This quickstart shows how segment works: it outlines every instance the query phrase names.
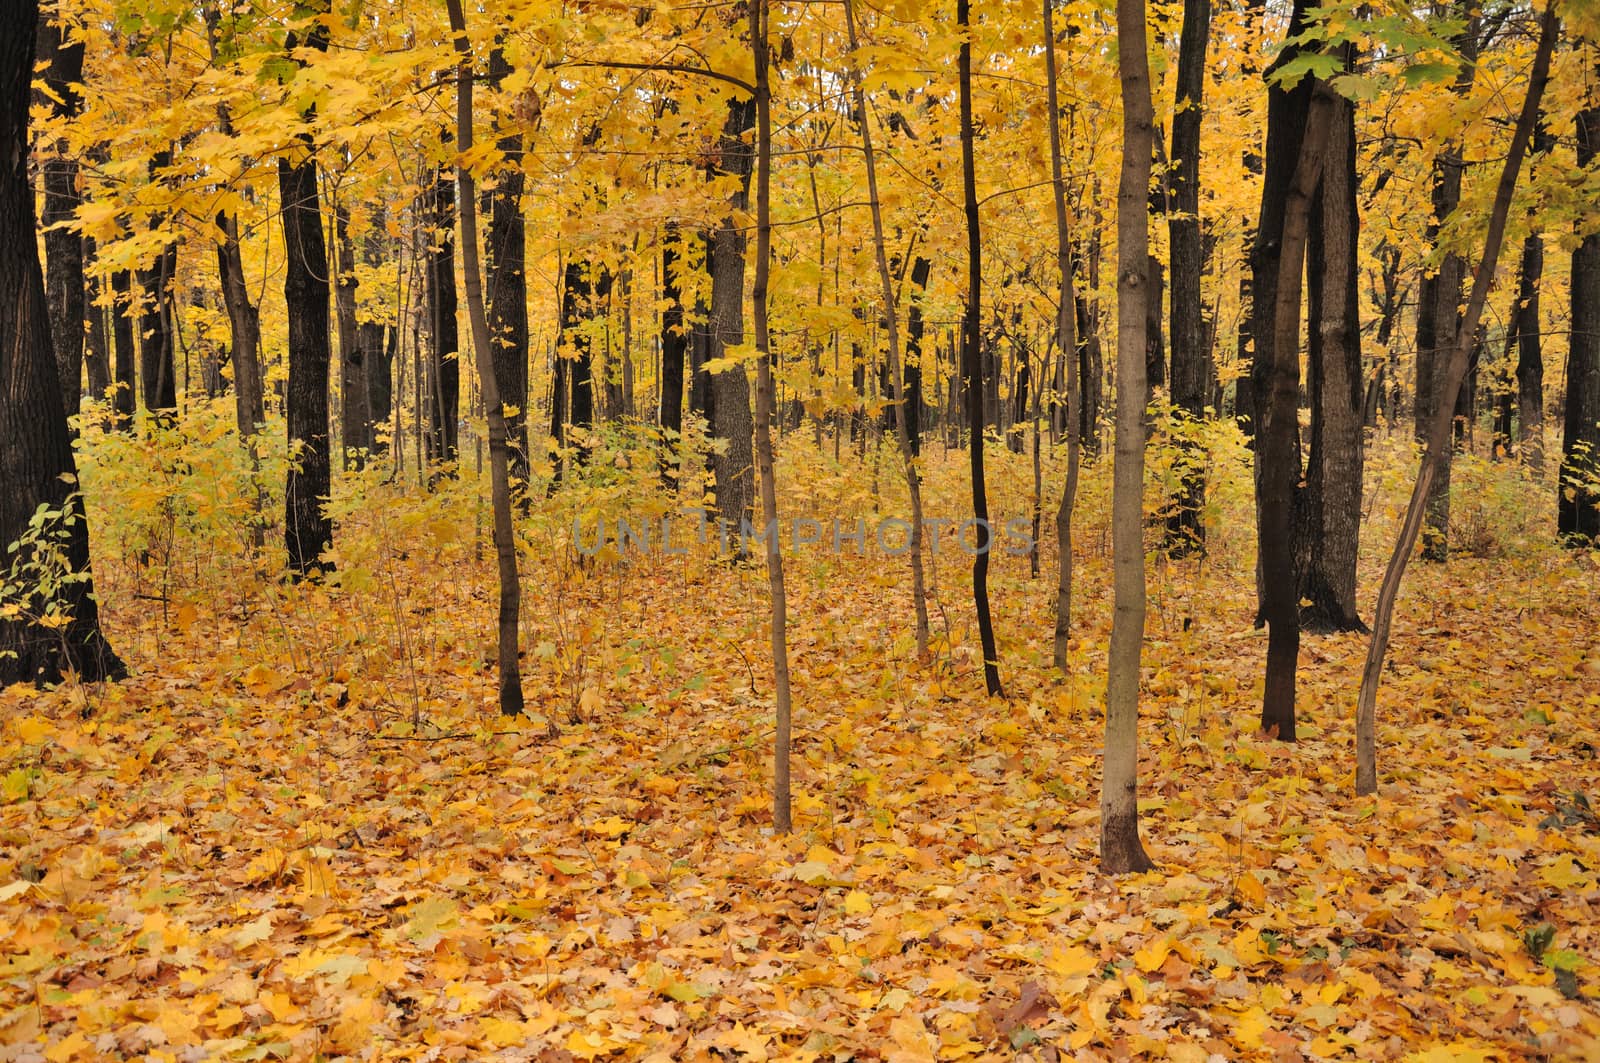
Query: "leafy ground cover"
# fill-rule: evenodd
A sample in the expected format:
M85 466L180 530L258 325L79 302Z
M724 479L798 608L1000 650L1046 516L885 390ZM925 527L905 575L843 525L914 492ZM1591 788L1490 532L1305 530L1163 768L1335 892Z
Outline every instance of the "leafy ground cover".
M769 820L770 679L764 655L765 574L704 557L602 557L581 567L552 517L527 548L529 720L502 720L492 711L492 576L469 484L344 515L341 573L327 585L281 586L176 519L164 555L133 525L139 504L92 508L108 627L137 674L119 686L0 693L0 1059L890 1059L1090 1058L1585 1059L1600 1053L1600 814L1600 581L1594 556L1541 546L1545 488L1486 465L1458 470L1458 517L1483 554L1417 570L1405 595L1381 705L1379 796L1353 797L1352 718L1362 638L1309 638L1301 655L1302 742L1289 747L1255 735L1264 635L1254 630L1246 473L1223 454L1209 561L1153 562L1141 736L1142 823L1157 871L1113 880L1096 872L1099 714L1109 616L1104 466L1090 468L1080 518L1074 670L1049 672L1052 545L1036 581L1023 557L997 556L994 588L1008 699L982 698L960 553L939 559L938 664L914 663L902 561L802 549L789 558L796 701L796 832L774 837ZM791 440L788 508L867 512L873 487ZM1405 460L1388 444L1375 461L1364 588L1389 544ZM933 450L930 504L959 517L961 459ZM998 457L996 495L1022 513L1030 475L1026 458ZM884 466L881 504L891 512L896 473Z

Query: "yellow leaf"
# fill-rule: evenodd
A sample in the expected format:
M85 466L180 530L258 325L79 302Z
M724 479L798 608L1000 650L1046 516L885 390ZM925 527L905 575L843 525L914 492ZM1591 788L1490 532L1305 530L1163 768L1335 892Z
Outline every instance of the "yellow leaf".
M1569 853L1542 869L1540 875L1542 881L1551 886L1561 889L1570 889L1588 886L1591 881L1590 877L1576 866L1574 859Z
M1258 907L1264 904L1266 897L1265 887L1252 873L1246 872L1237 879L1235 885L1236 893L1246 901Z
M888 1052L889 1063L932 1063L936 1058L936 1045L926 1029L920 1017L915 1014L904 1014L891 1021L889 1033L895 1047Z
M1069 947L1052 949L1045 959L1044 965L1047 970L1064 978L1084 977L1100 966L1096 956L1082 946L1075 945Z
M1171 951L1170 940L1164 937L1159 939L1153 940L1144 947L1136 951L1134 955L1134 961L1139 970L1148 973L1158 970L1165 962Z
M858 915L865 914L871 911L872 905L869 895L863 891L857 890L851 890L846 895L844 901L844 909L847 915Z

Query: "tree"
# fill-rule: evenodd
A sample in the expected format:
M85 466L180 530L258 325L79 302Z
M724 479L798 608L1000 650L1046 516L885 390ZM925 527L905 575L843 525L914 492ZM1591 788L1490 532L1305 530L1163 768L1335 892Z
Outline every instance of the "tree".
M961 37L958 56L959 101L964 213L966 226L968 275L966 301L963 311L962 375L968 426L972 507L977 530L973 567L973 592L984 662L985 687L990 697L1003 695L998 666L998 654L990 611L988 581L989 553L992 543L984 464L985 393L983 364L981 227L976 189L975 142L972 107L972 70L970 0L957 0L957 23ZM1142 0L1139 0L1142 27Z
M1144 0L1117 0L1117 35L1123 112L1122 159L1118 191L1118 336L1112 518L1114 585L1114 612L1109 651L1102 775L1100 861L1106 872L1119 873L1142 871L1153 866L1139 837L1137 797L1139 686L1146 604L1143 534L1143 490L1145 445L1146 347L1149 245L1147 206L1154 139Z
M0 610L0 686L25 681L52 683L70 671L89 682L123 677L127 670L101 632L91 570L88 529L62 399L44 280L38 256L33 192L28 180L29 102L38 14L37 0L17 0L0 7L0 245L8 249L0 258L0 397L0 543L8 562L0 602L17 610ZM42 522L43 535L31 526L40 510L52 515Z
M467 34L461 0L446 0L455 49L458 55L456 136L461 152L456 170L464 277L480 387L484 402L490 456L494 543L497 559L499 583L497 658L499 676L498 699L502 716L521 716L524 706L518 657L520 592L511 504L507 426L494 363L493 345L483 293L479 259L476 186L468 161L473 144L472 47Z
M425 264L431 345L428 365L430 414L426 433L427 459L432 464L450 466L457 460L460 377L459 337L454 241L457 206L454 191L444 167L433 169L428 187L424 192L429 228Z
M1566 396L1558 504L1558 532L1569 545L1587 545L1600 541L1600 233L1591 222L1571 257L1571 319L1569 352L1566 367ZM1577 160L1581 168L1592 168L1600 151L1600 98L1591 84L1589 102L1576 118Z
M1210 26L1211 0L1184 0L1175 103L1172 124L1172 164L1168 179L1172 196L1168 216L1171 268L1171 395L1174 406L1192 419L1203 419L1208 402L1212 376L1208 335L1203 312L1201 281L1205 257L1200 214L1200 181L1202 104ZM1205 496L1204 465L1195 447L1185 446L1179 503L1168 520L1168 547L1178 553L1204 549L1204 526L1201 517Z
M487 243L488 272L487 309L498 393L505 413L511 464L509 474L513 482L526 484L529 476L529 444L527 424L529 340L528 334L525 225L523 215L523 138L521 133L508 128L495 144L503 160L489 194L490 225ZM499 88L512 71L499 44L489 54L490 87Z
M728 351L745 343L743 321L746 230L738 215L749 210L749 192L755 152L745 138L757 122L753 98L729 98L727 116L713 160L707 164L707 180L726 175L735 178L727 213L714 233L708 234L711 285L708 359L714 362L728 357ZM720 519L736 530L752 511L755 489L752 474L750 389L741 363L710 374L709 395L712 434L727 443L712 454L716 503Z
M308 127L299 131L290 154L280 156L277 164L281 214L286 250L284 293L288 316L289 377L286 398L286 419L291 455L285 490L285 537L290 573L303 576L321 567L320 556L333 540L333 524L323 509L331 487L328 390L331 347L329 328L329 258L324 241L314 137ZM319 52L327 50L327 28L319 19L305 32L304 47ZM298 31L290 31L285 48L293 57L301 41ZM315 108L308 108L302 119L309 125ZM296 56L297 66L306 60Z
M1376 756L1376 698L1389 640L1395 600L1425 519L1432 482L1449 458L1452 443L1453 407L1435 408L1433 423L1410 499L1379 592L1358 700L1356 724L1356 793L1364 795L1377 791ZM1522 159L1534 128L1549 72L1551 55L1559 29L1556 4L1551 2L1542 15L1539 41L1527 92L1497 185L1482 253L1470 295L1444 375L1443 394L1454 394L1466 377L1478 323L1493 280Z
M46 293L50 310L51 330L64 408L69 416L77 413L81 399L80 384L84 343L84 256L82 236L70 225L80 198L78 190L78 164L64 135L42 146L41 174L44 196L40 222L45 229ZM83 100L78 87L83 78L84 44L81 27L71 24L58 1L41 17L37 43L38 59L45 64L44 81L49 92L52 118L59 123L73 120L82 110Z

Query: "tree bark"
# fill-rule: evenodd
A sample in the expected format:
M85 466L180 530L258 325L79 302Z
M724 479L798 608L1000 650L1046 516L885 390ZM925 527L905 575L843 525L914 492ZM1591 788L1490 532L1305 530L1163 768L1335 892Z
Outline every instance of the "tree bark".
M731 174L738 180L729 202L729 211L712 237L711 267L712 279L708 357L714 360L725 356L728 348L744 344L743 318L746 230L737 215L748 211L754 151L744 138L756 122L754 99L730 99L727 118L719 141L716 159L708 168L708 179ZM726 446L712 455L719 518L735 529L751 515L754 497L750 388L742 364L711 375L710 388L716 438L726 440Z
M1312 409L1305 487L1299 491L1295 535L1301 628L1312 632L1367 631L1357 612L1356 587L1364 461L1362 421L1364 399L1358 289L1359 235L1354 107L1348 100L1335 101L1320 184L1312 208L1313 223L1308 241L1308 388Z
M1558 503L1558 534L1566 545L1585 547L1600 540L1600 233L1588 232L1572 253L1570 294L1571 310L1570 342L1566 371L1566 397ZM1592 167L1600 150L1600 101L1591 83L1589 104L1578 114L1576 123L1577 159L1580 168Z
M77 413L81 402L81 382L84 345L84 242L77 230L65 226L72 221L81 198L77 186L79 161L71 155L67 140L63 137L41 147L41 174L44 194L40 223L44 230L46 285L52 338L63 405L69 417ZM57 122L70 122L82 112L83 99L75 86L82 82L85 47L81 30L66 24L61 3L53 3L41 16L36 57L45 64L43 81L51 93L50 108Z
M981 233L975 174L975 157L971 86L972 72L970 0L957 0L957 22L961 38L958 57L959 99L964 211L966 228L968 283L963 318L962 376L967 409L972 507L977 533L972 573L973 594L980 636L986 691L992 698L1004 695L998 667L998 654L990 610L988 582L989 554L992 545L984 466L985 385L982 367L984 355L981 330L982 298ZM1142 25L1142 0L1132 0L1140 4Z
M487 300L488 323L493 342L493 360L498 391L505 415L510 457L509 476L514 484L527 484L530 473L527 419L529 360L526 265L526 237L522 203L525 181L523 166L524 145L521 133L507 132L496 142L503 159L490 195L490 224L486 247L489 266ZM511 71L502 47L495 47L489 56L490 87L498 88Z
M669 222L662 243L662 294L664 302L660 339L661 363L658 421L663 433L661 464L663 481L669 488L677 484L682 468L672 460L675 451L681 463L681 450L677 446L682 433L685 364L689 343L681 285L681 231L676 222Z
M284 293L288 316L289 379L286 397L287 432L292 457L287 474L285 496L285 537L290 573L303 577L321 568L320 555L332 542L333 526L323 507L330 493L329 402L330 337L329 332L329 261L324 238L313 137L302 131L291 150L299 157L294 161L287 155L278 157L280 204L286 249ZM327 49L326 29L320 25L307 36L305 46L321 51ZM285 48L292 56L299 41L291 31Z
M426 433L427 459L430 464L454 465L458 456L460 369L457 292L455 274L454 231L457 207L451 185L443 169L435 170L426 195L431 229L426 257L427 287L431 342L429 374L431 380L430 415Z
M7 567L27 588L9 602L22 607L22 615L0 621L0 688L15 682L53 683L70 671L88 682L123 677L127 670L101 632L91 572L88 529L62 400L43 274L37 253L33 192L28 179L28 118L38 6L35 0L17 0L0 9L0 245L8 249L0 258L0 394L0 539L5 544L28 540L30 523L41 506L63 514L47 524L66 568L81 576L41 593L30 563L50 565L49 551L41 554L36 541L7 556ZM52 627L35 623L41 616L67 617L64 626Z
M334 203L337 270L335 293L335 310L340 352L341 388L341 436L342 468L347 471L361 469L372 446L372 425L366 367L366 352L360 340L356 299L359 282L355 273L355 246L349 232L349 212L342 204Z
M1172 129L1172 167L1168 177L1171 199L1168 221L1170 254L1171 399L1175 408L1192 420L1204 419L1213 376L1201 289L1205 255L1200 214L1200 179L1202 107L1210 24L1211 0L1184 0ZM1173 553L1204 552L1205 471L1202 449L1191 443L1182 445L1180 496L1167 524L1167 549Z
M1377 788L1376 759L1376 697L1386 655L1394 608L1400 586L1422 528L1431 481L1450 454L1453 408L1437 409L1423 459L1380 590L1374 615L1372 636L1364 666L1356 716L1356 794L1372 794ZM1514 190L1547 81L1552 51L1560 30L1556 4L1552 3L1543 12L1539 42L1524 104L1513 133L1491 211L1484 247L1465 314L1459 325L1442 392L1451 395L1465 378L1477 325L1495 273Z
M143 298L139 314L139 369L142 406L161 423L171 423L177 410L174 352L175 299L174 289L177 260L176 243L166 242L151 264L136 271ZM164 150L155 154L148 165L152 179L159 180L158 173L171 165L171 152ZM157 229L166 223L163 217L151 219L151 229Z
M85 238L84 251L86 281L85 294L85 307L88 325L85 335L84 361L91 400L103 401L111 384L111 354L106 319L106 307L102 305L103 280L100 273L90 271L87 264L96 259L96 248L93 240Z
M471 44L467 36L461 0L446 0L455 49L460 57L457 76L457 140L464 160L456 167L464 279L478 375L484 406L490 457L494 544L497 558L499 593L497 640L498 699L501 716L520 716L524 710L518 655L520 591L511 503L507 423L497 378L493 343L482 285L478 248L477 197L474 178L465 160L473 144L472 89L474 78Z
M134 331L135 310L132 304L132 279L129 271L121 270L111 273L113 300L111 311L111 328L113 348L113 380L116 389L113 398L114 424L119 431L131 431L136 406L138 386L137 359Z
M1543 371L1540 292L1543 268L1543 238L1537 233L1530 233L1525 239L1522 251L1517 309L1514 317L1518 354L1516 369L1518 427L1517 440L1522 460L1535 469L1543 468Z
M1116 13L1123 120L1117 222L1118 252L1118 334L1112 516L1114 607L1109 650L1102 776L1100 858L1102 868L1111 873L1139 872L1153 866L1140 841L1137 803L1139 686L1146 604L1143 528L1143 492L1145 445L1146 348L1148 321L1148 198L1154 139L1144 0L1117 0Z

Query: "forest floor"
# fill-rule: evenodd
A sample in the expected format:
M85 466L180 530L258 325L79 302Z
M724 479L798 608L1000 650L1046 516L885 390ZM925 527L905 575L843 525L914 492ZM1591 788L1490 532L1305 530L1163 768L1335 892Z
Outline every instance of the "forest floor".
M1380 698L1379 796L1353 796L1352 716L1364 637L1308 637L1301 652L1299 744L1263 740L1255 728L1266 638L1254 628L1249 478L1235 456L1218 464L1209 559L1152 563L1140 740L1142 830L1157 870L1114 879L1097 871L1099 712L1109 620L1108 461L1088 470L1079 518L1073 669L1064 677L1049 669L1054 546L1034 580L1024 558L996 555L993 588L1007 698L982 696L963 553L941 557L938 664L916 665L903 560L800 549L788 557L796 729L794 834L774 836L770 813L772 719L764 571L690 556L601 558L581 568L572 549L528 550L524 625L529 719L504 721L493 708L493 564L470 511L376 503L365 518L344 517L340 579L291 588L248 573L242 554L169 535L166 554L134 551L128 511L95 504L97 571L109 632L135 672L121 685L0 692L0 1059L929 1059L1064 1058L1596 1059L1600 1054L1600 631L1598 556L1548 547L1550 488L1488 462L1457 473L1458 514L1476 555L1411 570ZM783 470L790 512L869 512L871 484L792 437ZM1362 611L1369 610L1411 467L1393 440L1379 447L1363 544ZM962 456L930 450L929 513L965 513ZM1024 514L1032 475L1027 459L991 451L998 511ZM886 461L880 484L887 513L898 476ZM1048 465L1046 528L1060 481Z

